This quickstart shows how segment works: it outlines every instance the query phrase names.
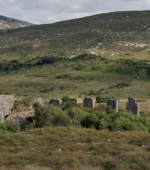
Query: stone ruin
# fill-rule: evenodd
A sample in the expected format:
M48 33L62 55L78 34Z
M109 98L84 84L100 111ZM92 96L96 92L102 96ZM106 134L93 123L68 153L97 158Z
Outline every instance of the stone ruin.
M93 99L91 98L84 98L83 103L83 107L88 107L93 109L95 105L95 103Z
M126 103L126 110L129 110L130 111L135 115L139 116L139 103L137 103L135 99L133 97L129 97L128 99L128 103Z
M79 102L80 101L76 98L70 98L69 97L68 102L74 102L78 104Z
M11 109L15 100L15 99L13 95L0 95L0 123L3 123L4 119L11 113Z
M49 102L49 104L54 104L59 106L60 104L61 106L62 100L58 99L51 99Z
M107 100L107 108L109 106L113 108L111 109L114 109L117 113L118 111L118 100Z

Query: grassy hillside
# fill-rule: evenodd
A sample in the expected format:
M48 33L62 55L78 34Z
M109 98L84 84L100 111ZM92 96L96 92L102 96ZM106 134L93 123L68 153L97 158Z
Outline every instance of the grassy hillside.
M51 98L61 98L66 95L73 97L80 97L81 99L87 96L97 97L95 95L102 95L106 97L115 97L119 99L126 99L130 94L138 99L148 100L150 92L149 89L149 57L150 51L149 47L150 25L150 21L149 17L150 11L119 12L103 14L51 24L13 29L0 34L0 80L1 89L0 93L9 94L14 94L17 96L41 96L44 100L48 100ZM94 54L96 55L86 57L79 54ZM128 83L128 85L120 88L120 84ZM99 54L99 58L95 56ZM76 59L70 59L76 57Z
M1 170L32 170L36 169L41 170L57 169L84 170L84 169L91 170L106 170L110 169L119 170L133 169L140 170L145 170L150 167L149 158L150 154L149 149L150 142L148 133L140 132L119 132L97 131L90 129L61 128L53 128L37 129L31 130L27 132L22 133L14 134L1 135L1 143L0 162ZM57 148L61 148L62 151L58 152ZM144 148L145 144L149 147ZM24 134L31 134L28 136Z
M77 19L50 24L23 28L8 31L7 34L1 35L1 39L0 43L1 49L1 56L6 55L9 59L16 58L20 58L22 55L26 61L27 60L43 54L52 55L50 54L58 55L62 57L69 57L73 55L79 55L80 53L91 52L98 54L102 54L107 57L116 58L114 57L120 58L123 53L133 53L142 52L149 49L149 37L150 21L149 17L150 11L145 11L141 12L119 12L103 14ZM147 53L144 53L144 58L147 58Z

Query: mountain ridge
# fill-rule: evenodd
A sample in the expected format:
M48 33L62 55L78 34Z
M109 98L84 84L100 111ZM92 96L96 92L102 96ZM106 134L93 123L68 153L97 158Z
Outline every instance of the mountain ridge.
M16 19L0 15L0 30L4 30L9 29L21 27L30 26L34 25L34 24L24 21L23 21Z

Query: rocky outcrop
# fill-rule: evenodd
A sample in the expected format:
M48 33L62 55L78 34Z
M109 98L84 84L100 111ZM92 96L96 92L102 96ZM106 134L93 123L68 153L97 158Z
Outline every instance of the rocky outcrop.
M22 21L15 19L9 18L4 16L0 16L0 30L4 30L14 28L22 27L29 26L33 25L33 24L23 21Z
M11 112L11 109L15 100L14 96L12 95L0 95L0 122L1 124L4 120L6 116L7 117Z

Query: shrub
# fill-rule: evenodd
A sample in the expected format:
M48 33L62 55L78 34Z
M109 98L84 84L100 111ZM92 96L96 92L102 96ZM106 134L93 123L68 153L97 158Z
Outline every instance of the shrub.
M69 116L68 116L64 113L62 114L58 114L54 115L54 117L53 122L52 122L54 126L68 126L70 122Z
M63 101L61 102L67 102L69 98L68 96L64 96L61 100Z
M98 118L97 117L95 114L88 113L81 121L82 128L83 127L90 128L95 125L96 122Z
M108 106L106 109L106 113L109 114L114 114L115 112L114 108L113 110L111 106Z
M63 103L61 107L63 111L64 110L69 109L73 107L78 107L79 105L75 102L66 102L68 103Z
M50 110L48 106L43 106L38 103L36 103L32 106L34 106L35 112L35 116L34 117L35 121L35 125L37 128L46 126L50 125L50 113L49 115Z
M70 117L72 119L81 121L84 116L85 116L86 112L82 110L84 109L76 107L75 107L72 107L72 109L71 107L68 113L68 114Z
M108 99L111 99L107 97L97 96L96 98L96 102L99 103L106 103Z
M1 124L0 125L0 130L3 131L7 131L11 132L16 133L20 131L20 126L19 125L9 121L7 121Z

